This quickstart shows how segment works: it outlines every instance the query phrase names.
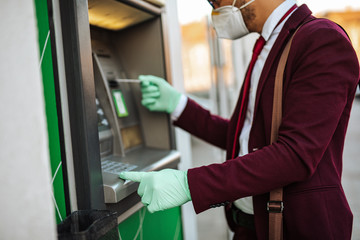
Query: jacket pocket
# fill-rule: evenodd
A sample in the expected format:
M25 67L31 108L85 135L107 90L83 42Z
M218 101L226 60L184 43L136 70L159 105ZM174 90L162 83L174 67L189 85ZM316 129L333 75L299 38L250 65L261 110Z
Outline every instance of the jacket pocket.
M344 194L340 186L336 185L327 185L308 188L297 191L287 191L284 196L284 240L323 239L335 240L339 239L346 240L351 240L352 222L353 217Z
M322 192L336 190L340 188L338 185L328 185L324 186L318 186L304 189L298 190L292 190L286 191L286 193L288 196L289 197L298 195L303 194L318 192Z

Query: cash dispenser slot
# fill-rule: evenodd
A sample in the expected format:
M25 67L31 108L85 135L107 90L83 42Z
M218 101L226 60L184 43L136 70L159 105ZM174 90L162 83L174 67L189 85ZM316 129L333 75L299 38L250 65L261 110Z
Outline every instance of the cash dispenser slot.
M123 171L150 171L168 168L176 168L180 160L180 153L174 149L173 131L168 114L162 113L153 113L144 108L141 104L141 94L139 81L131 81L142 74L151 74L166 78L166 66L161 13L158 7L142 1L138 8L133 1L97 0L89 0L89 15L94 74L100 150L105 201L109 208L113 208L112 204L122 204L125 199L136 192L138 184L133 182L125 182L117 175ZM128 2L133 2L129 6Z

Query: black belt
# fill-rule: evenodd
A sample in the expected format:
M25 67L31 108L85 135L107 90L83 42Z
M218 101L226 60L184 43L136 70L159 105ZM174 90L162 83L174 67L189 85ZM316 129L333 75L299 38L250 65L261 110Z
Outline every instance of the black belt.
M232 207L231 207L233 219L236 225L250 229L255 230L254 215L245 213L239 209L233 204L232 203Z

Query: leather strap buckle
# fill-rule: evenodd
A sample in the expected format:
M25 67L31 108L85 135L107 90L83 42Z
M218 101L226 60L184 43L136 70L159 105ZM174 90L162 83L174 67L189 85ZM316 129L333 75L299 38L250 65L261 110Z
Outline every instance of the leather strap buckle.
M270 213L282 213L284 208L284 204L283 201L268 201L267 204L267 211Z

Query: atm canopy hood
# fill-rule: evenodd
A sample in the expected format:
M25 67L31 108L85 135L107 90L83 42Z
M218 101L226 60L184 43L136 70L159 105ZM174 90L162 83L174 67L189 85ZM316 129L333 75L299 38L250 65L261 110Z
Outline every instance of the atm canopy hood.
M161 13L161 7L165 2L165 0L154 0L144 1L124 0L120 1L114 0L89 0L88 3L89 17L89 21L91 25L111 30L117 31L137 24L153 18ZM137 8L131 7L136 6ZM147 3L149 2L154 4Z

